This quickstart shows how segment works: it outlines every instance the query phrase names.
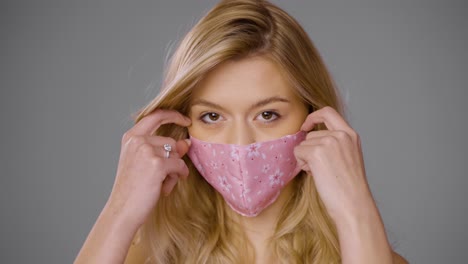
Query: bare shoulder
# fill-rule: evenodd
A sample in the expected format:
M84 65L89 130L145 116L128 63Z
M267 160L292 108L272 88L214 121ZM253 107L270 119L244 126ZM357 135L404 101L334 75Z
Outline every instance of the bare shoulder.
M140 240L137 232L129 248L124 264L137 264L145 263L146 254L145 253L145 248L143 244Z
M397 253L398 252L393 251L392 253L393 257L393 263L396 264L409 264L407 260Z

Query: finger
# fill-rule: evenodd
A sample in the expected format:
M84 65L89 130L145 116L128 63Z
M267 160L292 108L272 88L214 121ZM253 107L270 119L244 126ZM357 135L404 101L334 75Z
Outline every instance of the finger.
M147 144L151 145L153 149L152 153L160 157L166 157L168 151L164 148L166 144L170 146L169 157L166 158L177 158L181 157L176 150L176 141L173 139L168 137L154 136L140 136L144 138L144 143L142 144Z
M312 138L314 138L326 136L330 134L332 132L328 130L318 130L316 131L312 131L308 132L306 136L306 140Z
M302 170L308 172L310 172L310 168L308 164L308 160L310 160L313 154L311 151L310 146L302 143L301 144L295 147L294 150L294 154L297 160L297 166Z
M163 157L169 158L173 157L180 158L184 156L188 151L191 143L189 139L183 139L185 140L180 140L176 142L175 141L162 145L159 149L163 151L164 151ZM167 148L170 149L169 154L167 149L166 148L166 144L167 144L171 147Z
M162 191L165 196L169 195L172 190L177 183L179 178L183 178L184 179L188 177L189 171L187 166L183 160L181 159L168 159L167 161L169 166L166 169L167 176L164 180L162 184Z
M180 140L176 142L176 146L177 152L178 153L180 157L184 156L188 151L190 147L191 143L190 139L183 139L185 140Z
M162 193L166 196L168 196L176 185L178 181L179 178L177 174L169 174L167 178L164 181L162 187Z
M352 140L352 139L349 134L345 131L339 130L331 130L333 131L327 130L320 130L318 131L312 131L307 134L306 139L306 140L310 139L315 138L333 137L340 141Z
M180 140L176 142L174 139L166 137L154 136L148 136L147 139L152 145L154 145L157 155L161 157L166 157L167 153L166 155L167 150L165 148L165 144L169 145L171 150L169 151L170 153L169 157L175 157L179 158L184 156L188 151L191 143L189 139Z
M167 158L169 159L164 159L165 166L163 170L164 170L165 175L175 174L179 177L181 178L185 178L189 175L189 170L183 159L177 158Z
M320 145L324 143L324 139L328 138L326 137L315 137L317 138L312 138L305 140L300 143L301 146L309 146Z
M130 129L128 133L132 135L152 135L160 126L164 124L173 123L182 126L190 126L191 120L187 117L178 112L173 110L168 110L158 109L143 118Z
M316 124L324 123L328 130L342 130L351 133L352 129L348 124L336 110L328 106L320 109L308 115L301 128L301 130L306 131L311 131Z

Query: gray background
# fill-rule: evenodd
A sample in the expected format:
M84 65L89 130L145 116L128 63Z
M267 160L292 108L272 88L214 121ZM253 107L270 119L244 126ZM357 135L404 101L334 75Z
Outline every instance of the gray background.
M1 134L0 231L2 263L71 263L81 246L110 193L117 165L122 134L132 126L130 115L156 95L160 82L165 59L172 46L216 1L61 1L57 0L29 1L1 1L0 8L0 40ZM412 263L463 263L467 256L468 232L466 227L467 147L466 133L467 65L467 8L464 1L377 1L373 0L311 1L275 1L302 23L323 56L347 102L349 121L362 138L369 181L385 222L392 246Z

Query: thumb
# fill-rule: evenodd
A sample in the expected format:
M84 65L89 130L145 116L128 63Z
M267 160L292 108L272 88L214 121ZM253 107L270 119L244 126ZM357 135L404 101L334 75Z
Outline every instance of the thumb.
M309 173L311 170L307 161L305 158L307 151L303 146L299 145L294 148L294 153L297 163L297 167L306 172Z
M188 151L190 147L191 143L190 139L184 139L176 142L176 148L178 153L180 157L183 157Z

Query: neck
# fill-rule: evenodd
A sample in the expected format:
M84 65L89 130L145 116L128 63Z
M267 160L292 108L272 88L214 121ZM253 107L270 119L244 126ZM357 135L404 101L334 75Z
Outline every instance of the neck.
M292 180L281 192L277 200L255 217L241 217L240 224L250 242L254 248L256 259L255 263L274 263L271 261L272 255L272 251L269 245L270 240L274 234L281 211L283 207L292 194L293 182Z

